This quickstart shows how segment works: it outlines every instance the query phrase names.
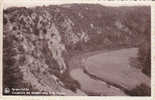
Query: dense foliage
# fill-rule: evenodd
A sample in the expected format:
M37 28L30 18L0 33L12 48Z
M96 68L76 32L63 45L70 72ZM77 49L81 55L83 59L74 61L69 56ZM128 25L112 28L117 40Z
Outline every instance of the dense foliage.
M86 52L105 49L110 49L108 50L124 48L135 47L139 48L139 51L137 59L142 67L142 72L151 77L151 48L150 44L151 28L150 7L105 7L100 5L82 4L73 4L71 5L62 5L58 6L56 5L31 8L19 7L15 7L9 8L4 10L3 23L4 24L3 29L3 81L3 85L10 88L15 87L21 87L25 84L38 90L39 86L40 91L44 91L45 87L48 88L50 87L49 91L56 91L55 87L59 87L61 82L63 83L62 87L75 91L77 87L80 88L79 84L71 78L68 72L68 60L72 56L82 52ZM55 81L53 77L49 77L49 75L58 78L59 82ZM54 84L50 84L51 81ZM26 78L31 77L32 79ZM35 84L39 84L38 86Z

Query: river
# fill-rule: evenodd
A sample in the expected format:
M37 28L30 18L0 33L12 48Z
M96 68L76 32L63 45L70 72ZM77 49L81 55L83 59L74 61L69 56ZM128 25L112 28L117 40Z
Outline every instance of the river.
M69 64L70 68L70 76L79 82L81 86L81 90L89 94L93 94L107 96L105 95L112 96L122 96L126 95L122 89L125 89L130 90L143 83L150 87L150 79L139 70L138 69L131 66L130 65L129 59L132 57L137 57L138 49L136 48L128 48L124 49L110 51L107 51L91 52L80 55L72 58Z

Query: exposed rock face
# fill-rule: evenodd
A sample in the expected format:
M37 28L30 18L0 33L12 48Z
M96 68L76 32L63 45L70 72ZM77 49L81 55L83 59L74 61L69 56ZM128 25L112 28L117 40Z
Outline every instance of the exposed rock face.
M37 91L61 92L65 88L74 91L81 87L68 75L68 63L69 59L77 53L82 52L86 52L98 50L105 48L126 47L138 47L145 42L149 45L150 27L150 7L125 7L125 9L112 7L106 7L99 5L93 5L81 4L83 5L75 4L72 5L65 5L55 6L55 5L46 7L26 8L23 7L19 8L15 7L4 10L3 41L4 45L3 46L3 53L4 61L3 59L4 75L4 87L16 87L19 83L18 87L28 86ZM13 80L11 79L17 80L12 83L8 83ZM135 9L140 9L137 11L135 14ZM139 16L143 16L143 18L139 18ZM139 27L137 26L142 25Z
M50 68L54 70L54 68L58 70L61 73L65 71L66 70L66 66L62 57L62 52L66 51L65 50L65 46L61 42L61 37L59 32L54 22L49 22L51 17L47 12L46 10L40 11L43 15L43 16L38 14L38 13L33 12L29 9L22 8L21 11L18 9L14 11L7 14L4 16L8 15L5 17L8 22L4 26L4 33L6 32L3 37L12 37L12 43L15 43L15 48L11 48L16 50L16 54L12 57L16 60L16 63L21 63L16 65L19 67L19 68L23 75L23 81L24 81L31 84L33 88L38 90L41 91L59 91L58 86L59 88L59 83L55 81L58 79L55 75L48 72L49 67ZM22 10L25 11L25 15L21 13ZM13 17L14 15L19 16L17 17ZM23 62L21 62L21 59L23 59ZM10 21L12 18L13 22Z

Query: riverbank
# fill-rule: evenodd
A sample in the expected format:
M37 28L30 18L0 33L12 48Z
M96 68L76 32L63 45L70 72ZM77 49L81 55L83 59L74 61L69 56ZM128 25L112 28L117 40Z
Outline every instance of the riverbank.
M125 61L121 58L120 63L122 62L122 63L126 62L125 65L124 64L121 66L117 64L118 68L114 72L114 68L109 66L100 67L105 69L103 70L97 68L101 65L97 65L95 64L97 63L101 63L105 61L102 58L102 57L98 59L99 58L94 58L99 60L95 60L98 61L100 60L100 62L95 62L91 61L88 63L92 62L90 63L92 64L86 65L87 59L97 55L101 55L108 54L121 50L120 51L123 49L116 50L103 50L91 52L80 55L73 57L72 58L69 63L69 68L71 76L81 84L81 89L88 93L94 91L98 94L98 92L99 90L101 95L126 95L123 91L127 90L131 90L137 85L137 81L139 83L140 80L136 81L138 80L128 76L132 76L133 72L131 71L135 71L133 76L137 77L138 74L140 74L139 79L144 78L148 81L148 84L150 84L150 79L146 77L140 72L139 71L137 75L137 71L133 68L128 69L127 67L124 68L123 66L128 66L128 56ZM136 54L138 49L134 48L127 48L122 50L126 50L124 51L132 49L131 53L128 54L129 53L127 52L121 56L123 57L124 56L136 55L134 56L138 55ZM108 90L112 91L109 93L108 93L101 91L100 90L100 89L103 90L103 88L101 88L93 87L94 84L97 84L99 87L102 83L103 86L102 82L106 83L105 84L104 90ZM117 91L107 87L106 86L109 86L113 88L117 88L117 90L119 90L119 94L115 94L115 92L112 92L113 91ZM118 60L115 59L114 61L114 56L111 56L113 57L109 59L110 62L114 62ZM133 80L129 83L124 81L129 78L129 80ZM119 57L120 55L119 53L115 58ZM103 58L106 60L108 56L107 56ZM123 75L123 73L128 73L128 74L124 75L126 74ZM127 77L121 77L123 76L121 75L125 76L127 75ZM93 66L89 68L88 66ZM87 80L85 83L84 80ZM134 85L131 84L134 83ZM108 68L110 67L111 69ZM96 71L98 70L99 72ZM130 70L129 72L127 71ZM108 62L107 60L106 62ZM95 65L93 65L94 63ZM118 91L116 92L118 93ZM115 64L114 65L115 67ZM118 79L115 79L116 78Z

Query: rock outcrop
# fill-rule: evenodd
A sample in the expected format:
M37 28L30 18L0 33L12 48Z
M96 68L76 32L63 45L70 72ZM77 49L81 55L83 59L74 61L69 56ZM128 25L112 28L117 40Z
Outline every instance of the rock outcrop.
M65 89L67 89L74 94L80 86L77 82L69 76L68 71L68 62L71 57L82 52L86 52L98 50L105 48L133 47L138 47L145 42L149 45L150 27L150 7L105 7L101 5L85 4L72 4L70 5L55 5L38 7L30 8L20 7L16 7L8 8L4 10L3 21L3 53L4 83L4 88L6 87L13 88L11 87L17 88L17 87L21 88L24 86L28 87L35 91L60 92ZM139 16L143 16L143 18L139 18ZM54 95L60 95L58 94L51 94ZM86 95L83 92L82 95ZM145 51L149 52L148 49Z

